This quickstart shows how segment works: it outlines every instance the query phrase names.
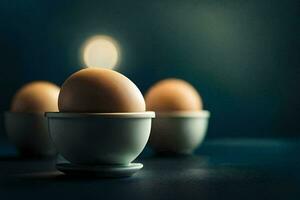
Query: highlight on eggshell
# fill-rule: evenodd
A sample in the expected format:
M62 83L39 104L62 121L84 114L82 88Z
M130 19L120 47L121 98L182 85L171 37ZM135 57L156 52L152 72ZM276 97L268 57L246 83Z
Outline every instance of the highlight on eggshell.
M58 110L58 97L60 89L58 86L52 83L45 81L35 81L25 85L18 90L13 98L11 106L11 112L28 113L36 113L53 112L57 112Z
M108 69L91 67L89 68L83 69L71 75L63 84L59 96L58 102L59 112L71 112L94 113L130 112L145 112L145 102L143 96L137 86L125 76L115 71Z
M151 110L157 112L161 112L184 111L197 111L202 110L203 105L201 97L195 88L189 83L180 79L170 78L168 79L162 80L153 85L147 92L145 95L145 99L146 105L147 110Z

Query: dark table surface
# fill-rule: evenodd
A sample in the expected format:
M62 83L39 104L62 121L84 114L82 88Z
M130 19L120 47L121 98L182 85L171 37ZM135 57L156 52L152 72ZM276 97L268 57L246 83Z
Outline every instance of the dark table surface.
M64 198L73 199L170 199L257 199L300 199L300 139L216 139L207 141L191 156L156 156L148 149L135 161L144 163L144 168L132 177L119 179L96 179L88 177L73 177L67 176L55 170L56 159L46 159L42 160L32 159L23 159L18 157L14 148L3 141L0 147L0 199L18 199L23 198L52 199L60 199Z

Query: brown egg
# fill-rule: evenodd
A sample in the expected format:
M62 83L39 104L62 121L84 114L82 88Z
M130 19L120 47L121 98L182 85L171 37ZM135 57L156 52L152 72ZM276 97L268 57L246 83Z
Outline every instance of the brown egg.
M13 112L33 113L56 112L58 111L58 97L60 88L54 84L44 81L36 81L25 85L20 89L17 92L12 101L11 110Z
M81 112L100 113L123 112L145 112L145 101L140 91L133 82L123 75L115 71L106 69L96 68L86 68L75 73L68 78L63 85L59 97L58 105L61 112Z
M147 110L152 111L160 112L181 111L196 111L202 109L202 100L200 96L194 87L186 81L178 79L166 79L161 81L160 81L150 88L148 92L146 93L145 98Z

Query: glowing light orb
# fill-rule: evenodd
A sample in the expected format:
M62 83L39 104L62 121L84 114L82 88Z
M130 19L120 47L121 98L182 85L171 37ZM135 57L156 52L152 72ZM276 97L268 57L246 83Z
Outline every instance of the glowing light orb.
M115 40L108 36L99 35L91 38L87 40L83 47L83 60L84 64L88 67L100 67L113 69L118 63L119 59L119 49L118 45Z

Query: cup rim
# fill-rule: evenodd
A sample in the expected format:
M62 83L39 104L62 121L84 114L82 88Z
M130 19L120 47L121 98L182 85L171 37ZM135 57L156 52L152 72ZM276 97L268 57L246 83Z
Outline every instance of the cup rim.
M155 118L155 112L151 111L147 111L143 112L125 112L107 113L80 113L62 112L45 112L45 116L48 118L83 118L88 117L107 118Z
M179 111L161 112L156 112L156 118L209 118L210 116L210 112L206 110L200 110L198 111Z

